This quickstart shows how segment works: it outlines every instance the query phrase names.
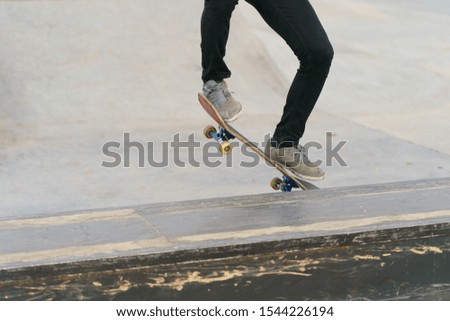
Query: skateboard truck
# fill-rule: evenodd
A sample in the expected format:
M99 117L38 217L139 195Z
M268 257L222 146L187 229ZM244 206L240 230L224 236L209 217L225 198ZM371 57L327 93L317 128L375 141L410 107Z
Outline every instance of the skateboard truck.
M222 154L226 155L230 153L231 153L233 147L231 143L229 141L235 138L232 134L227 131L226 129L219 127L219 132L217 132L216 128L213 126L209 126L204 129L204 134L206 138L216 140L220 145Z
M277 178L279 177L275 178L271 181L271 187L275 190L280 190L283 192L291 192L293 188L294 189L299 188L298 184L293 180L287 176L283 176L283 179Z

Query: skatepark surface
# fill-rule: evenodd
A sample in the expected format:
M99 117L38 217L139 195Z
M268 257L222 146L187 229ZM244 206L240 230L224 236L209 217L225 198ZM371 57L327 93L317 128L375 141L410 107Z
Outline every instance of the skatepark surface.
M191 221L181 207L213 202L213 207L240 199L249 215L256 223L259 211L268 210L259 230L299 223L295 215L274 222L271 201L285 204L276 211L301 211L304 203L333 209L336 195L352 195L340 208L353 208L355 217L329 211L308 213L327 221L339 217L353 222L366 214L373 220L394 213L398 215L391 225L365 225L360 229L344 229L335 235L339 245L356 245L359 241L340 242L350 233L370 233L384 229L401 229L403 238L395 241L398 247L411 254L416 245L415 232L431 242L420 246L427 248L424 262L414 265L416 258L400 255L405 267L424 267L434 259L433 268L448 266L448 178L450 174L450 60L450 3L440 0L420 1L330 0L311 0L334 46L335 56L327 83L308 124L302 143L314 143L310 157L322 161L327 177L312 194L285 195L271 193L270 180L279 173L237 147L229 158L218 156L212 143L203 137L203 127L213 124L196 99L201 88L200 19L203 4L202 0L102 0L36 1L0 1L0 218L1 268L17 268L95 259L106 259L111 254L138 255L150 245L139 241L151 239L152 228L141 222L148 209L159 219L165 211L176 208L187 231L201 231L208 224L221 224L215 211L198 212L195 220ZM299 63L287 45L267 26L249 4L241 0L234 13L226 60L233 74L228 83L236 98L244 104L244 115L233 125L248 138L261 145L280 119L286 95ZM168 234L154 235L156 240L172 236L180 223L175 214L162 223ZM152 241L151 245L177 252L187 244L159 242ZM238 232L237 208L230 211L229 231ZM328 237L326 228L316 235L288 234L284 237ZM249 238L253 241L276 242L263 233ZM215 247L231 246L227 238L213 241ZM431 239L433 227L441 231L442 239ZM330 160L330 150L341 145L338 156ZM112 155L120 157L118 166L104 166L116 159ZM68 260L66 250L81 248ZM119 246L98 250L100 245L115 244ZM407 215L423 214L412 222ZM443 299L448 299L449 287L445 287ZM29 295L12 291L20 299ZM434 281L450 284L445 278ZM372 248L374 254L385 249ZM40 244L31 242L34 235Z
M1 222L0 237L10 240L0 244L0 300L311 300L450 300L450 197L450 178L421 181L308 191L288 194L268 194L156 204L91 212L83 212Z
M103 154L102 147L107 142L123 142L125 132L133 142L154 143L153 157L158 161L162 160L162 142L172 142L177 132L184 141L191 133L204 147L203 128L212 123L195 99L201 87L200 74L199 27L202 1L151 0L113 1L1 1L0 80L0 218L24 217L58 212L215 197L267 193L271 191L269 182L277 172L263 164L250 168L240 168L241 153L234 153L232 167L211 168L202 163L203 151L199 147L194 154L199 166L176 167L173 150L169 149L169 167L157 168L148 165L140 169L136 149L132 149L130 167L104 168L101 163L112 159ZM450 139L447 130L450 119L449 92L450 77L449 46L450 40L448 3L440 1L415 2L339 1L312 1L334 45L335 57L327 84L308 125L304 142L315 141L325 146L327 132L331 132L334 146L341 141L349 141L339 153L348 166L341 166L334 160L331 166L324 166L328 178L318 185L322 188L445 177L450 176ZM233 73L228 86L244 104L245 114L235 126L256 142L262 143L265 135L272 132L281 115L284 99L298 64L287 45L267 27L251 6L242 0L233 15L231 34L226 60ZM313 156L325 160L324 151L311 150ZM180 160L187 159L187 149L180 149Z

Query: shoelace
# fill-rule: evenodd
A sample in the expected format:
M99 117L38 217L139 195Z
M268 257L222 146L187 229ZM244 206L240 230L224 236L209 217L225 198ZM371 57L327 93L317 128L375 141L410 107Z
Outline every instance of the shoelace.
M230 92L227 87L225 83L225 85L220 85L220 83L214 86L204 88L205 93L210 102L217 108L220 108L224 106L226 102L229 102L231 98L232 99L233 99L232 94L234 94L234 92ZM225 98L225 102L224 103L223 98ZM213 93L212 95L210 94Z
M293 152L294 154L295 159L300 159L304 162L308 162L309 161L305 147L299 144L298 146L294 147L295 151Z
M224 94L224 95L227 100L233 96L230 94L234 94L234 92L231 92L227 90L222 90Z
M216 93L215 95L210 95L212 92L220 90L223 94L227 101L231 96L231 92L222 88L221 88L217 85L213 87L215 88L206 88L208 98L213 105L217 106L219 102L218 96L220 96ZM218 87L220 88L217 88Z
M224 96L226 99L227 100L231 98L232 98L232 94L234 94L234 92L230 92L227 87L220 86L220 89L224 95Z

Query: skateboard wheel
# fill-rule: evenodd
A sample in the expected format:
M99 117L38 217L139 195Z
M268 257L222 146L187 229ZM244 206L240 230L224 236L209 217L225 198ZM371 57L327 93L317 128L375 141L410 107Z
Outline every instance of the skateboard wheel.
M223 142L221 145L221 151L223 155L227 155L227 154L231 153L233 147L231 143L227 142Z
M209 126L205 128L203 132L205 137L209 139L210 139L214 138L211 136L211 132L216 133L217 133L217 131L215 127L213 126Z
M271 187L275 190L280 190L282 185L283 185L283 181L279 178L275 177L277 178L272 179L271 183Z

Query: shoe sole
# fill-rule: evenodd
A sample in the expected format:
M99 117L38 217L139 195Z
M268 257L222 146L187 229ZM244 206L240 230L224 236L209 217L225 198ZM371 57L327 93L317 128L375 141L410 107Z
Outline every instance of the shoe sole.
M224 119L225 122L227 123L231 123L235 121L240 117L241 117L243 113L242 108L239 112L232 117L228 119Z
M294 176L297 178L302 179L308 181L315 181L315 182L319 181L323 181L325 178L325 173L323 176L319 177L314 177L298 174L298 173L293 171L288 167L287 167L283 164L279 162L275 161L275 162L289 171ZM266 156L270 158L270 156L267 156L266 154Z
M293 171L286 167L284 167L296 177L307 181L315 181L315 182L319 181L323 181L325 178L325 173L323 176L319 177L313 177L309 176L301 175Z

